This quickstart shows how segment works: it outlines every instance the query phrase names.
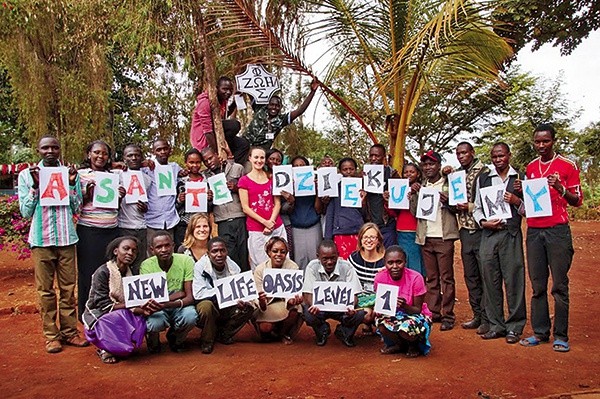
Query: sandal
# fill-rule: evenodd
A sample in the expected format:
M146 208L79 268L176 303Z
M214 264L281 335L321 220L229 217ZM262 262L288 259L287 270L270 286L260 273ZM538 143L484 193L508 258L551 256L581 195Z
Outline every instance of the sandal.
M101 361L105 364L114 364L118 362L117 358L109 352L104 350L98 349L96 352Z
M540 345L541 343L545 343L549 341L543 340L534 335L531 336L520 340L519 343L521 346L528 347L532 347Z
M565 341L559 339L555 339L553 343L553 350L556 352L569 352L570 350L570 345Z
M391 346L384 346L384 347L380 349L380 353L385 355L390 354L395 354L401 352L401 347L398 345L393 345Z
M370 325L368 325L362 328L362 335L365 336L371 336L375 335L375 333L372 326Z
M293 339L288 335L283 335L281 339L284 345L289 345L293 344Z
M406 353L406 357L410 358L414 358L419 357L421 353L417 347L413 345L410 345L408 350Z

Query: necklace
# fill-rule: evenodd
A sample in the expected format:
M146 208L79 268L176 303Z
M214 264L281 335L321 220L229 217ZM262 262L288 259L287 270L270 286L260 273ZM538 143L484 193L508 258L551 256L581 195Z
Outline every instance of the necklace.
M554 160L555 160L557 156L556 152L550 161L549 161L548 165L545 170L545 171L542 172L542 161L540 156L540 159L538 164L540 175L540 177L544 177L551 167Z

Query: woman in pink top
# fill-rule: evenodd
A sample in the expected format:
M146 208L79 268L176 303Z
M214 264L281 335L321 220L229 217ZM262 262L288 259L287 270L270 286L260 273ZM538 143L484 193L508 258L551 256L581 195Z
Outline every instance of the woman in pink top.
M381 350L381 354L387 354L403 352L409 357L415 357L421 354L427 355L431 348L429 338L431 327L431 314L424 300L426 290L423 278L420 274L406 267L406 254L401 247L394 245L387 248L384 257L385 268L376 275L374 282L375 291L380 283L399 287L398 295L395 299L396 315L392 316L378 315L375 322L379 333L382 337L385 345Z
M276 236L287 238L281 217L279 216L281 204L278 196L272 196L272 179L265 170L265 151L260 147L250 148L249 159L252 169L248 174L240 178L238 185L238 191L243 211L247 216L246 225L249 233L248 244L250 263L253 272L257 265L268 260L264 247L269 238Z

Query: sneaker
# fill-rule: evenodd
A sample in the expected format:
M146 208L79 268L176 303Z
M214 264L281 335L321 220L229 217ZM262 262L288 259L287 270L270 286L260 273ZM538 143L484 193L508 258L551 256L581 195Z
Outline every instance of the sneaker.
M54 353L58 353L62 351L62 346L59 340L50 340L52 341L47 341L45 345L46 352L49 353L53 354Z
M453 329L454 327L454 323L447 321L442 321L440 328L440 331L448 331Z

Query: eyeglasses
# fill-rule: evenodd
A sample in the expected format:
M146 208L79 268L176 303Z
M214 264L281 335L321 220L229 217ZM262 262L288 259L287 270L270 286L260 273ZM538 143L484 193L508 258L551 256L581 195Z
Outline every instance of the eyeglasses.
M363 235L362 240L369 241L374 241L378 240L378 237L376 236L364 236Z

